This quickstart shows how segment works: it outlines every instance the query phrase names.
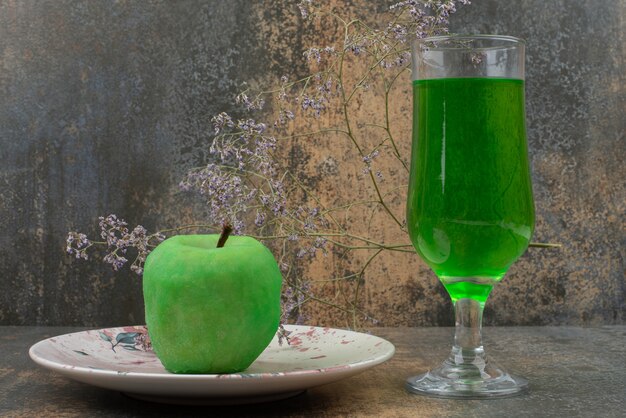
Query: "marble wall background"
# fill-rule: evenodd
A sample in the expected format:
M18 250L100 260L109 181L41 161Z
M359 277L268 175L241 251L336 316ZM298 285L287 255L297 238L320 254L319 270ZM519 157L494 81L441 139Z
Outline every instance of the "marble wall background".
M232 100L244 82L263 82L284 74L299 75L308 70L302 56L303 48L328 41L325 33L303 23L292 0L236 1L18 1L0 0L0 260L0 325L37 324L103 326L143 322L141 281L128 271L115 273L99 262L77 262L63 254L68 229L97 234L97 216L113 213L152 229L201 218L202 205L175 190L186 168L205 162L211 116L223 110L237 113ZM527 120L537 213L536 240L563 243L560 250L529 250L490 297L485 320L491 324L610 324L625 322L625 240L626 74L625 3L619 0L518 1L475 0L473 5L461 8L452 21L453 32L490 32L520 36L528 41L527 82ZM384 325L451 325L452 318L445 294L432 273L414 255L382 259L365 279L365 307ZM338 11L376 22L391 1L332 1ZM332 311L312 305L308 313L312 323L341 325ZM308 162L324 156L325 151L298 144L303 151L291 163L309 170ZM397 112L411 107L409 94L398 95ZM313 264L305 272L313 277L325 275L328 268ZM398 137L409 138L408 126L398 129ZM363 104L361 116L376 111Z

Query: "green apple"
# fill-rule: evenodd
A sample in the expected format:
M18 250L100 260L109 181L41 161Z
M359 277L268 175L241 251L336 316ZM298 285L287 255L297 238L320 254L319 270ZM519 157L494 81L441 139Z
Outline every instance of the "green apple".
M272 254L261 242L246 236L228 236L230 230L226 227L222 235L178 235L165 240L153 250L146 260L144 269L143 286L146 322L154 351L167 370L174 373L231 373L244 370L259 356L273 338L279 325L282 275Z

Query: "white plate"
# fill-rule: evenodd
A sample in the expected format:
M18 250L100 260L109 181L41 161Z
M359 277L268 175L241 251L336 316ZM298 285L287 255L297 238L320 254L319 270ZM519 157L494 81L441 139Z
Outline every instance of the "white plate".
M36 363L76 380L104 388L119 391L140 399L170 403L191 404L220 404L260 402L285 398L300 393L308 388L336 381L359 373L391 358L395 350L391 343L376 336L339 329L286 325L291 343L279 345L276 337L251 366L243 372L232 374L175 374L167 372L152 350L144 344L147 333L145 326L134 326L85 331L58 336L41 341L32 346L29 351L30 356Z

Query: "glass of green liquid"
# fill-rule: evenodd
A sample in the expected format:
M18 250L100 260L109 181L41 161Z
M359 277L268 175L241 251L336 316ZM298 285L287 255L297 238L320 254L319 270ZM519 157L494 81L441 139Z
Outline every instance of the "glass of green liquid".
M494 285L501 280L509 267L528 247L534 227L534 212L525 127L524 92L524 41L513 37L489 35L466 36L438 36L415 41L412 46L412 65L414 104L411 168L407 207L407 226L413 244L417 252L436 274L448 292L454 305L456 324L454 342L450 355L441 365L423 374L409 378L405 387L411 392L440 397L467 398L486 398L515 395L527 389L527 380L509 374L487 357L482 344L481 329L483 308Z

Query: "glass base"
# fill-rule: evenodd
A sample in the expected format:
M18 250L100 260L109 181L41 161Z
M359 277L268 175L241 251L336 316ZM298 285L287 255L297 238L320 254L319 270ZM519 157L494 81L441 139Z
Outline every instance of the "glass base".
M428 396L444 398L478 399L508 397L524 393L528 388L528 381L522 378L513 376L504 371L491 361L486 359L483 363L477 362L473 364L455 364L454 351L450 358L445 361L441 366L426 373L406 379L406 389L410 392Z

